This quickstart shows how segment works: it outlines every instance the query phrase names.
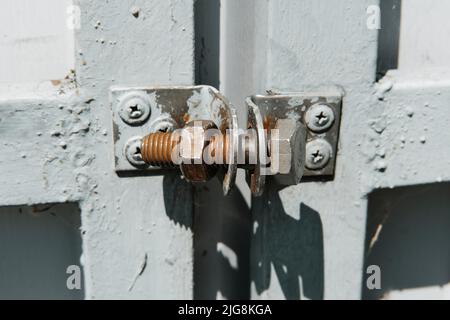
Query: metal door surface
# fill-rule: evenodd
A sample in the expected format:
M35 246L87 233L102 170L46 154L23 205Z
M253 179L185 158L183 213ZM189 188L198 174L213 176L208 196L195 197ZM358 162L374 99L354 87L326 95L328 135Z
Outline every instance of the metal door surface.
M450 71L448 38L450 26L443 12L450 6L443 0L429 4L416 0L163 0L57 1L7 0L0 6L0 298L135 299L321 299L448 298L448 252L450 157ZM218 180L196 186L187 183L177 170L151 173L115 172L117 131L113 119L111 87L191 86L196 84L214 86L234 104L241 128L247 126L246 98L257 94L339 90L343 95L339 137L333 178L303 182L296 186L282 187L269 178L263 196L252 198L242 173L238 177L236 190L224 197Z
M190 85L194 83L193 1L84 1L25 1L2 1L2 55L17 52L1 58L2 88L0 96L1 191L0 195L2 235L1 296L8 298L38 297L43 298L147 298L188 299L193 297L193 273L192 194L191 187L180 180L179 175L136 177L119 177L114 170L112 115L109 98L110 87L114 85ZM69 265L82 266L83 273L82 290L67 290L65 281L71 274ZM19 213L27 215L18 220Z
M448 11L448 3L441 1L426 4L420 1L324 0L299 1L279 0L259 1L222 1L222 24L221 89L236 105L252 92L263 93L267 90L278 92L299 92L337 86L343 89L344 95L336 169L333 181L303 183L296 187L283 188L271 183L263 197L252 200L251 277L251 297L257 299L324 299L397 298L448 298L448 257L449 197L448 192L449 140L449 70L447 37L449 26L442 14ZM380 271L381 283L372 289L373 276Z

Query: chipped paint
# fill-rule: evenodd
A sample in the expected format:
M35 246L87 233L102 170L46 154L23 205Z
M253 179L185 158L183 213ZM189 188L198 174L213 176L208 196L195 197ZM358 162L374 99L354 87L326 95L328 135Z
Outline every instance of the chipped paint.
M367 29L361 18L367 7L378 2L369 0L327 1L308 0L298 1L279 0L251 1L228 0L222 3L225 46L221 48L221 60L223 93L237 105L249 92L263 92L268 89L273 92L292 92L307 91L332 84L340 85L345 91L342 110L341 128L334 181L319 183L306 183L280 190L279 186L269 184L269 189L261 199L254 199L252 203L253 224L259 226L252 238L251 294L253 299L299 299L303 298L324 299L361 299L365 249L366 222L369 195L377 189L450 181L450 147L450 131L442 129L450 127L448 71L442 69L434 71L390 72L376 83L378 40L378 31ZM296 221L293 210L300 214L300 221ZM302 278L302 289L295 283Z
M134 1L115 0L106 2L74 0L74 5L80 5L82 28L76 31L76 72L71 70L65 78L32 87L23 86L1 91L0 111L1 181L0 205L31 205L43 203L77 202L80 206L82 218L84 284L86 299L116 298L153 298L190 299L193 293L192 230L192 195L190 187L177 178L147 177L136 178L118 177L113 166L113 130L109 105L109 87L115 82L126 85L135 84L192 84L193 77L193 27L193 0L183 0L170 4L165 1L150 0L142 3L138 19L129 13ZM172 208L167 200L174 187L184 203ZM136 276L136 266L141 266L138 279L130 292L130 280ZM170 252L177 257L168 265L164 257ZM143 252L148 252L146 265L142 263ZM169 32L175 41L166 41ZM160 12L172 12L166 16Z

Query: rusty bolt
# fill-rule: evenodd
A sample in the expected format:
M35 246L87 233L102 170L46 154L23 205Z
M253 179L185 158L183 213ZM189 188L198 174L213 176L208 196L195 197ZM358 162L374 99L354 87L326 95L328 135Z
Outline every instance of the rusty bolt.
M163 167L179 165L184 177L191 182L207 182L216 175L221 165L227 165L230 159L228 152L232 150L228 136L221 133L212 121L203 120L188 123L183 129L172 132L158 132L150 134L142 139L141 150L142 159L146 164L157 167ZM299 183L303 175L305 163L305 154L306 132L305 126L299 122L289 119L278 120L276 124L277 134L271 135L269 146L271 153L271 169L279 183L286 185L293 185ZM251 160L257 158L256 140L249 138L247 142L239 146L239 151L243 157L237 167L252 171L256 164Z
M142 139L141 146L141 156L143 161L147 164L154 167L167 167L174 166L174 162L172 158L174 149L178 144L179 142L173 134L169 132L157 132L147 136Z
M219 167L206 159L205 154L213 155L220 151L225 160L228 146L227 140L221 136L215 139L209 136L207 131L213 129L218 129L212 121L202 120L188 123L185 128L175 133L171 132L159 132L151 134L143 138L141 148L142 159L146 163L153 166L162 167L172 166L179 164L184 177L191 182L204 182L208 181L216 175ZM208 148L207 152L204 151Z

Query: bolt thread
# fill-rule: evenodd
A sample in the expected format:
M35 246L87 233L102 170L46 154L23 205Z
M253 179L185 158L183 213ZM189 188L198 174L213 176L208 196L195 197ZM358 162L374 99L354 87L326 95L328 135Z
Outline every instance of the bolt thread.
M141 146L141 155L144 162L152 166L161 167L170 167L174 165L172 158L172 152L179 142L173 137L172 133L156 132L158 133L153 133L143 138Z
M174 165L173 153L175 148L179 143L180 138L169 132L168 133L162 132L158 132L147 135L143 138L141 146L141 155L144 162L149 165L157 167L173 167ZM226 135L222 135L218 136L215 136L210 143L209 149L211 157L219 156L223 157L221 160L224 165L228 162L228 140Z

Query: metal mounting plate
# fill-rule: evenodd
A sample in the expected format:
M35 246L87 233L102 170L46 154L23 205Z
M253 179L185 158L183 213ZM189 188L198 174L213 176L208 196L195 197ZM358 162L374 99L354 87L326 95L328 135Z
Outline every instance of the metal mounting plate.
M269 130L274 129L277 120L289 118L303 122L307 128L307 143L319 140L328 142L332 149L329 161L324 167L316 170L305 168L304 180L317 178L324 179L331 179L334 175L341 115L342 101L343 95L339 89L334 89L323 92L293 93L271 93L267 95L258 95L251 97L246 100L247 105L250 111L249 117L255 117L254 110L258 111L257 117L261 117L263 125L258 128L260 130ZM333 112L334 120L323 130L312 130L312 124L307 125L306 115L309 109L321 105L329 106Z
M224 132L228 129L235 135L238 131L237 118L234 110L227 101L215 88L208 86L190 86L185 87L113 87L110 91L110 98L113 117L114 163L116 172L129 172L142 173L160 170L162 168L143 165L132 165L127 159L127 144L131 141L141 138L151 133L163 130L171 131L175 129L182 128L190 121L209 119L213 121L219 129ZM128 119L124 119L124 108L128 108L126 101L132 101L132 104L144 104L148 106L150 112L141 112L144 118L142 122L134 123ZM227 194L234 184L237 167L236 163L227 166L219 176L224 185L224 192Z

